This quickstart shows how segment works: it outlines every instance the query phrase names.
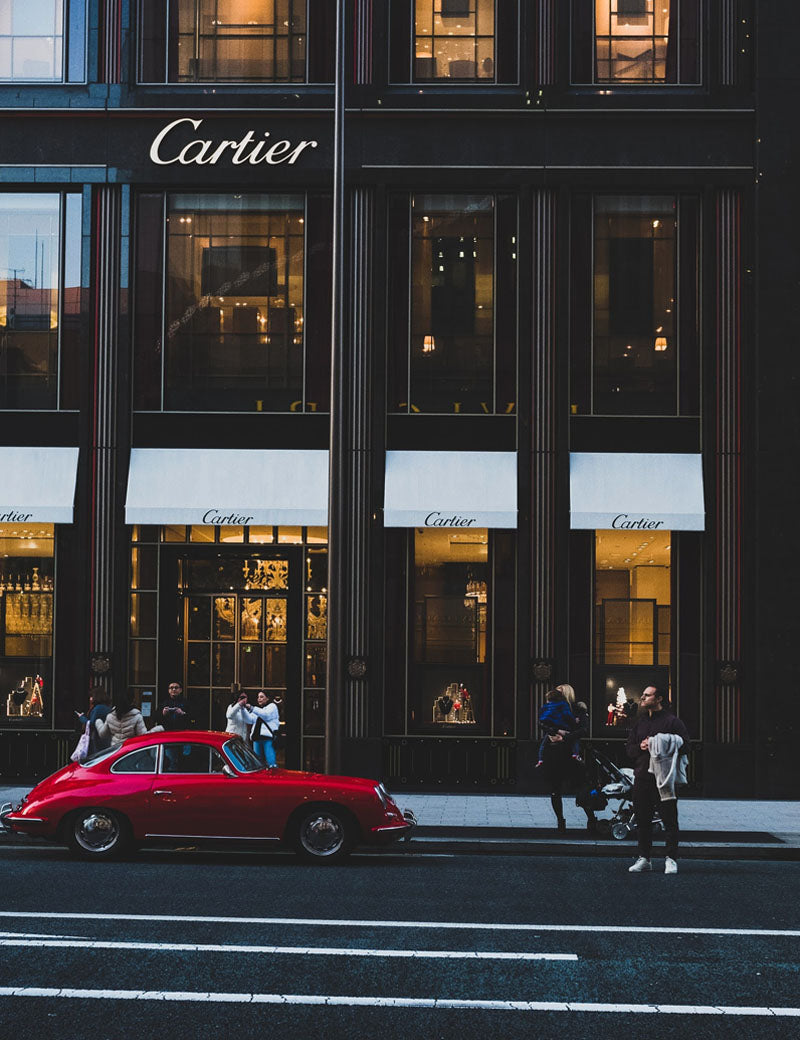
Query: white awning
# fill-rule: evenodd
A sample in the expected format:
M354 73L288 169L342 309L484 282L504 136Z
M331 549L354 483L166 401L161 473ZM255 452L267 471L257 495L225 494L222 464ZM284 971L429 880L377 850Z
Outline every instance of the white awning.
M79 447L54 447L4 446L0 449L0 523L72 523L79 452Z
M126 503L126 524L260 525L327 526L328 452L323 450L139 449L132 449Z
M570 528L577 529L668 530L704 530L705 522L702 457L698 454L570 453Z
M517 458L515 452L462 452L388 451L386 455L384 510L384 526L389 527L434 527L517 528Z

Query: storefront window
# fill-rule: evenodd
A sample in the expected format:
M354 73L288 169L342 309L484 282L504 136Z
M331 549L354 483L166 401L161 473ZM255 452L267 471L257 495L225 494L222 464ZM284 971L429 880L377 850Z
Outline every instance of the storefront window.
M0 699L5 724L19 725L44 724L52 718L52 687L54 572L54 528L52 524L40 524L27 527L5 524L0 526L0 675L3 684Z
M303 345L304 210L302 197L176 195L168 199L167 248L165 401L166 409L290 411L291 403L302 397Z
M700 81L699 45L701 10L700 0L573 0L573 78L576 83L663 84L696 84Z
M134 401L137 410L292 412L328 410L330 358L330 201L324 197L309 198L299 195L180 195L141 195L137 209ZM306 334L306 277L316 289L310 300L310 329Z
M57 408L59 401L59 344L71 355L80 319L80 226L81 200L79 195L0 193L0 408Z
M333 78L333 40L335 36L335 0L142 0L140 10L141 30L140 79L144 82L225 82L234 83L331 82Z
M594 412L602 414L675 414L677 407L677 201L671 197L616 197L595 200L594 349Z
M595 726L609 735L624 735L643 689L650 684L669 686L672 645L672 532L656 532L603 530L595 534L595 608L594 647L595 673L593 703Z
M409 326L401 324L404 299L401 285L404 236L399 226L393 248L397 267L391 305L398 322L391 321L390 393L392 410L404 412L495 414L515 411L515 327L506 308L513 310L516 288L516 215L512 200L490 196L454 195L417 195L411 200L411 242L404 261L407 266L410 253L410 335L403 333ZM399 205L396 220L401 220Z
M277 696L286 743L278 762L315 770L322 768L324 755L327 616L327 528L245 527L238 541L226 544L224 527L174 526L131 528L130 571L129 685L144 711L150 711L168 677L182 681L197 726L225 730L232 683L239 683L254 703L261 688ZM166 636L168 645L158 644Z

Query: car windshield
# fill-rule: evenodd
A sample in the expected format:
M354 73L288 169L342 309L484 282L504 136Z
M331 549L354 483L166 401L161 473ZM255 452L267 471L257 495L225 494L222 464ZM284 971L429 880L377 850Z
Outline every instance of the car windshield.
M103 761L120 750L121 745L117 745L112 747L98 750L89 755L83 760L78 763L85 768L94 766Z
M247 773L263 770L264 765L249 748L241 738L235 738L228 741L222 746L228 758L238 772Z

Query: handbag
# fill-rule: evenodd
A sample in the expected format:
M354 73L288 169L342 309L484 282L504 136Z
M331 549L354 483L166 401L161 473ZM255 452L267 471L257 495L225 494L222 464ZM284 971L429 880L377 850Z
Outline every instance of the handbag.
M91 723L87 722L83 732L80 737L76 746L70 757L71 761L79 763L85 761L89 754L90 742L90 731Z

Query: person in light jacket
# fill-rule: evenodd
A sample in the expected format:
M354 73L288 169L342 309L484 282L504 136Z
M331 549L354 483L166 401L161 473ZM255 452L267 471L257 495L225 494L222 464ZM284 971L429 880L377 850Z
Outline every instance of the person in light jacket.
M257 698L257 706L246 705L243 711L246 718L252 725L251 738L254 752L261 761L269 768L275 768L277 764L274 742L274 736L279 731L280 719L278 708L273 695L260 691Z
M248 739L249 727L249 723L246 712L247 706L247 695L243 692L236 695L226 709L226 715L227 721L226 732L240 737L246 741Z
M147 734L147 728L139 709L132 705L127 695L122 695L115 701L114 706L105 719L98 719L95 723L95 727L100 740L109 742L111 747L116 747L129 737Z

